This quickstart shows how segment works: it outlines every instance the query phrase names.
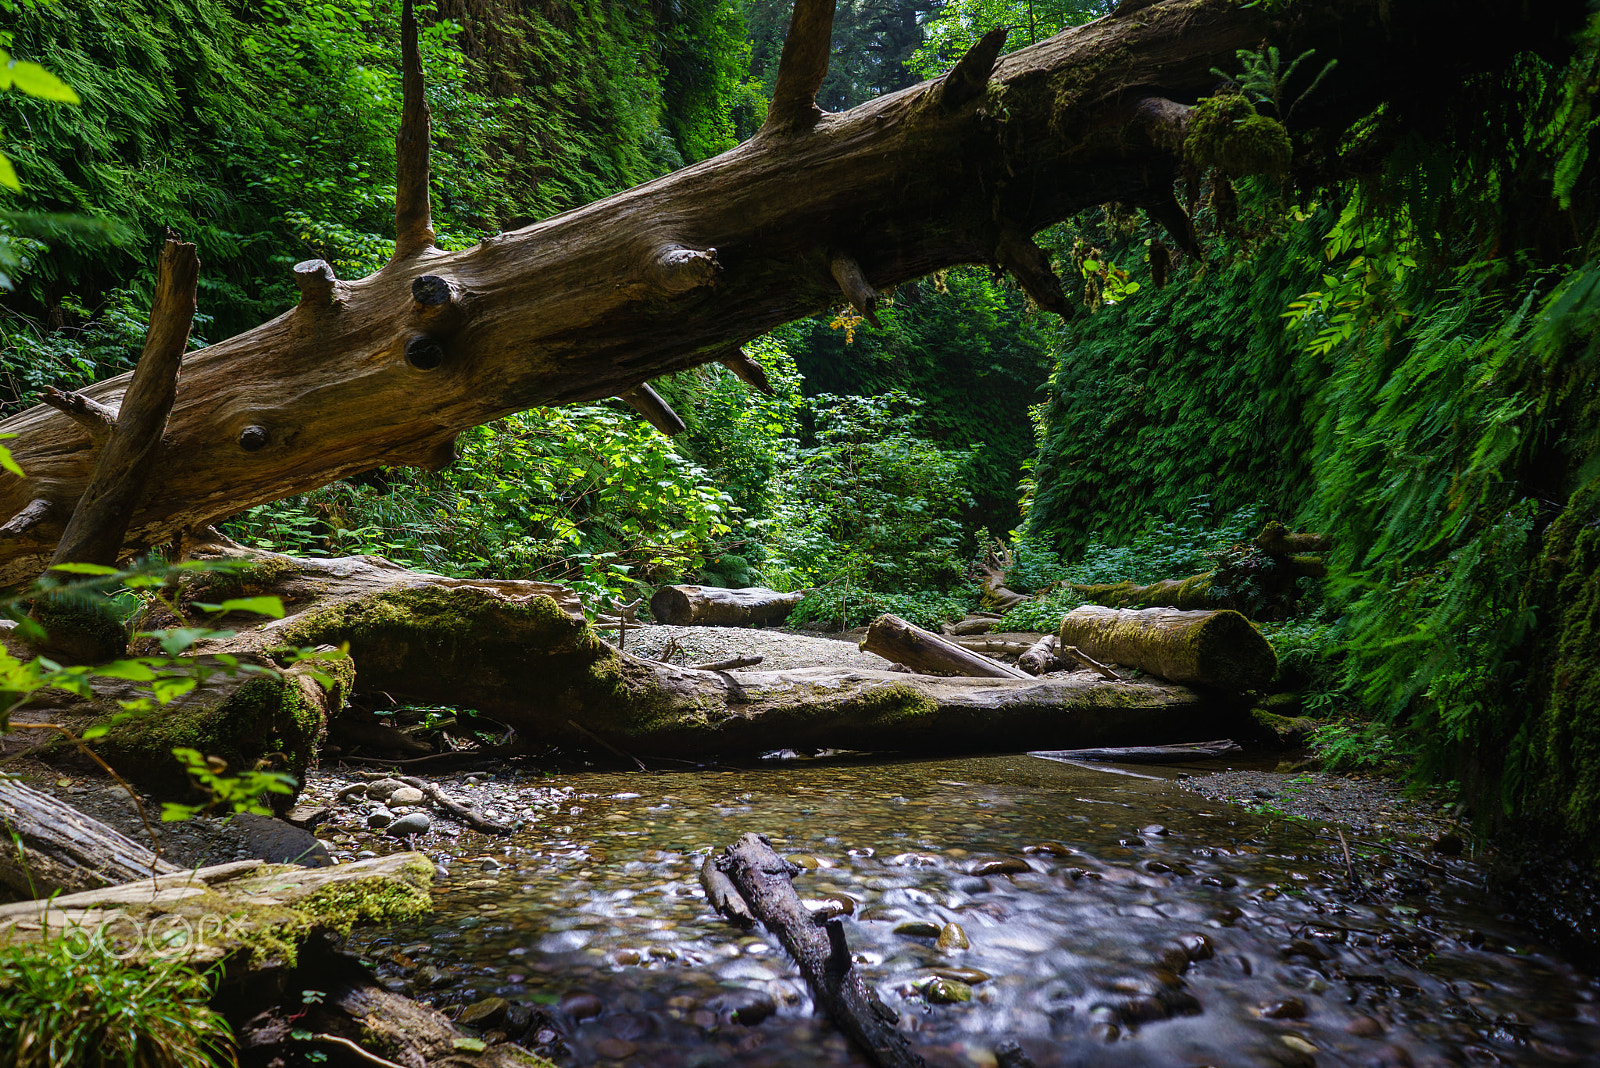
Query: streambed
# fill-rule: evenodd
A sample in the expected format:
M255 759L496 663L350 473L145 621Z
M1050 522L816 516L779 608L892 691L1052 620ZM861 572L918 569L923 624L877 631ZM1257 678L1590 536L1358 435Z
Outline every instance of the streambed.
M1600 1063L1600 988L1499 916L1469 861L1355 846L1356 887L1333 829L1205 799L1163 781L1082 769L1022 756L870 764L817 764L752 770L513 777L451 788L534 823L513 839L434 835L418 843L443 861L435 914L412 926L359 932L351 940L391 985L447 1009L478 1003L489 1023L564 1064L817 1066L867 1063L813 1015L809 993L773 937L730 927L709 910L696 878L704 855L756 830L804 868L795 885L815 905L848 910L843 926L859 966L932 1065L994 1065L996 1044L1016 1040L1038 1065L1412 1065Z

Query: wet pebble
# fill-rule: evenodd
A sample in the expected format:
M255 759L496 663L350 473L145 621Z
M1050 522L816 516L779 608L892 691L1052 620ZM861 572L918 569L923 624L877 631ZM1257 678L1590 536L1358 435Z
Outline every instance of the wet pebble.
M1023 859L1012 857L999 857L979 861L970 870L970 874L978 877L1027 873L1032 871L1030 865Z
M606 1037L595 1042L593 1048L599 1056L612 1060L624 1060L636 1053L638 1048L635 1043L617 1037Z
M369 828L377 830L390 826L395 820L393 813L387 808L380 806L367 815L366 824Z
M431 821L427 814L420 812L412 812L396 820L387 827L387 833L395 837L404 837L426 833L431 829Z
M745 989L725 992L711 999L706 1007L719 1018L746 1026L753 1026L773 1015L777 1010L776 1002L768 994L755 990Z
M940 1004L963 1003L972 999L972 988L965 983L937 975L921 984L920 992L928 1002Z
M511 1005L504 997L487 997L464 1007L457 1017L457 1023L477 1028L485 1028L497 1026L504 1020Z
M1354 1036L1368 1038L1380 1036L1385 1032L1385 1027L1381 1022L1370 1016L1358 1016L1350 1021L1345 1027L1346 1032Z
M1271 1002L1261 1009L1261 1016L1268 1019L1291 1019L1296 1020L1303 1019L1307 1013L1306 1005L1298 998L1292 997Z
M927 938L939 938L943 929L939 924L927 921L914 921L901 922L894 929L895 934L908 937Z
M422 790L415 787L404 785L390 793L387 800L390 805L397 806L416 805L422 803L425 798L425 794Z
M936 944L938 949L947 952L966 950L971 946L965 931L959 924L952 922L946 924L939 930Z
M586 991L572 991L562 996L558 1003L558 1009L573 1019L579 1021L599 1016L603 1010L603 1004L600 998L594 994Z

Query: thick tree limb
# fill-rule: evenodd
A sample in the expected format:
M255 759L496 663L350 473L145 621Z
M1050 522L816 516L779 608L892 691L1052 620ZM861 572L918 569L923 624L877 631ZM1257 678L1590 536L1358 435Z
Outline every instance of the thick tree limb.
M983 94L1008 34L1008 27L998 27L989 31L960 58L952 70L943 77L940 98L941 106L948 110L954 110Z
M835 10L835 0L796 0L781 56L771 104L762 133L804 132L814 126L823 114L815 102L816 95L827 72L831 42L831 31Z
M744 383L771 397L776 394L764 369L741 349L737 349L730 355L724 355L719 361Z
M656 391L647 384L642 384L618 396L664 435L670 437L683 432L686 428L684 421Z
M1048 634L1043 636L1018 657L1017 666L1030 675L1042 675L1053 668L1057 659L1056 653L1058 640L1056 634Z
M1048 255L1033 242L1030 234L1020 225L1008 220L1002 222L998 243L995 250L996 260L1014 277L1035 304L1064 318L1070 318L1074 313L1050 264Z
M110 435L117 420L117 411L76 392L60 390L53 386L46 386L41 398L41 402L66 414L86 430L96 445L103 445Z
M431 129L431 113L425 98L425 88L418 44L418 34L412 0L403 0L401 25L403 110L396 145L396 238L395 261L407 260L432 247L435 238L429 197Z
M268 324L189 356L161 452L162 493L139 504L126 539L130 550L171 540L181 530L383 464L418 463L460 430L536 405L577 403L613 396L660 375L710 362L779 324L826 309L838 300L831 254L847 248L876 286L886 288L955 264L993 262L1001 218L1028 235L1087 206L1144 196L1173 173L1174 158L1131 121L1139 102L1153 95L1187 105L1214 90L1213 67L1233 69L1238 49L1258 49L1265 38L1291 56L1311 48L1338 65L1296 112L1296 125L1340 129L1384 99L1423 108L1440 87L1501 64L1525 46L1559 53L1586 12L1579 0L1552 0L1533 9L1512 0L1312 0L1290 7L1219 0L1167 0L1126 19L1100 19L1000 58L989 80L1005 121L979 107L941 108L942 83L923 84L816 121L803 136L761 136L711 160L460 252L429 251L342 286L337 304L294 308ZM96 451L81 426L43 406L3 421L26 479L0 475L0 516L14 516L37 498L57 501L68 512L89 481ZM440 364L429 372L406 358L405 347L420 331L410 283L425 273L456 280L467 297L460 322L438 340ZM647 284L646 265L663 245L715 250L721 267L678 291ZM22 581L43 569L53 545L42 529L0 544L0 582ZM128 387L122 377L85 388L84 395L111 406ZM247 454L236 444L247 426L263 427L266 444ZM826 17L826 0L802 9Z
M1027 674L916 626L896 616L886 614L874 620L860 644L860 648L924 674L939 675L955 674L968 677L1025 680L1032 678Z
M673 625L766 626L781 623L805 595L805 590L783 593L759 587L733 589L683 584L660 587L650 600L651 614L657 622Z
M1062 761L1099 761L1123 763L1152 764L1178 763L1227 755L1243 751L1241 746L1229 738L1213 741L1157 746L1108 747L1083 749L1029 752L1030 756Z
M893 1024L899 1016L868 989L853 965L840 920L834 919L819 927L796 893L790 878L800 870L778 856L764 838L747 832L716 861L716 867L727 876L751 911L779 940L801 970L826 1016L875 1064L889 1068L920 1068L924 1063Z
M838 255L831 260L830 270L841 290L858 313L876 328L881 325L876 314L878 293L867 280L860 265L854 258L844 255Z
M193 321L199 264L194 245L168 240L161 253L154 304L144 349L118 412L116 424L99 453L94 472L55 549L51 563L73 562L114 565L120 556L130 519L160 458L160 443L176 394L180 366Z

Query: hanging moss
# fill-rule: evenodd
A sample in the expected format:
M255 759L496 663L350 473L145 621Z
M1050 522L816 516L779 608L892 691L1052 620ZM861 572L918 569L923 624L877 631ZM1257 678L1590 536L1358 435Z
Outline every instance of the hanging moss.
M1235 178L1255 174L1281 179L1287 174L1292 157L1292 146L1286 129L1277 121L1259 114L1247 98L1237 94L1220 94L1200 101L1191 112L1184 149L1187 160L1196 167L1214 167Z

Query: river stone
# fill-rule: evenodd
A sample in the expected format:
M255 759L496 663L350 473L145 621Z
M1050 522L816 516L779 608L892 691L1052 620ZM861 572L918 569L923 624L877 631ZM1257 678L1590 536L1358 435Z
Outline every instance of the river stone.
M600 998L594 994L586 991L572 991L562 996L558 1003L558 1008L573 1019L579 1021L599 1016L603 1010L603 1004Z
M398 819L387 828L387 833L396 837L404 837L428 832L431 828L431 821L425 812L412 812Z
M230 834L236 838L238 859L256 858L271 863L290 863L310 867L324 867L333 865L333 860L320 839L309 831L273 817L247 813L237 813L228 824Z
M893 929L895 934L911 937L939 938L943 929L939 924L927 921L904 921Z
M415 787L406 785L395 790L388 796L388 803L395 806L414 805L422 803L425 798L425 792Z
M502 1022L511 1006L506 998L492 996L480 1000L463 1008L457 1018L456 1022L468 1026L479 1028L493 1027Z
M1025 860L1013 857L1000 857L980 861L970 869L970 874L981 877L996 875L1008 875L1032 872L1031 868Z
M382 829L391 825L395 819L393 813L385 807L380 806L367 815L366 826L372 829Z
M967 1002L971 1000L972 994L971 987L964 983L939 976L936 976L922 985L921 992L926 1000L932 1003L946 1004Z
M974 968L941 966L930 969L932 975L964 983L973 986L989 980L990 974Z
M1261 1014L1264 1018L1273 1019L1302 1019L1306 1016L1307 1010L1304 1002L1297 998L1291 997L1272 1002L1262 1008Z
M395 791L405 787L405 783L393 778L382 778L367 784L366 793L369 798L380 801L386 801Z
M775 1000L763 992L751 989L741 989L719 994L707 1003L707 1007L719 1017L747 1026L753 1026L773 1015L778 1009Z
M944 925L937 937L937 948L946 952L958 951L968 949L970 945L968 938L964 930L959 924L952 922Z
M638 1049L635 1043L620 1038L606 1037L595 1042L593 1047L596 1053L603 1057L614 1060L625 1060L633 1055Z

